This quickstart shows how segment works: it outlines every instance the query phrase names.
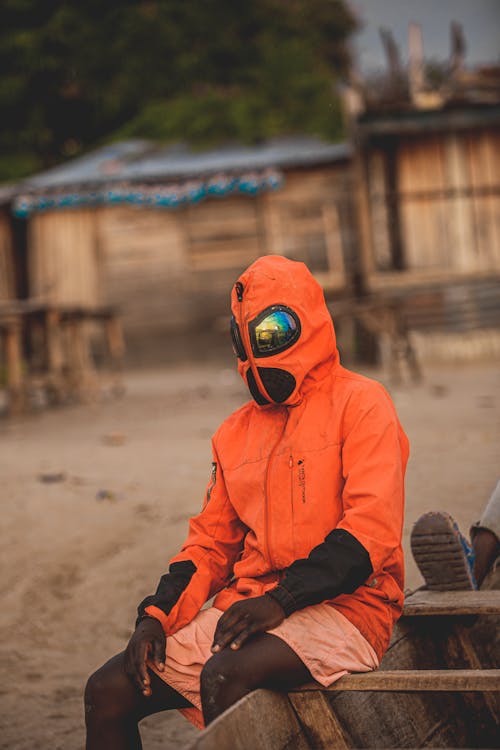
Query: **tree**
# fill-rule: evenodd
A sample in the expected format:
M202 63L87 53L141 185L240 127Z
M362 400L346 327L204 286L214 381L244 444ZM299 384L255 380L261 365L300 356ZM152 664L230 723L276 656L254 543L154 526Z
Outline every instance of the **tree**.
M3 75L0 85L0 153L0 179L12 179L53 164L102 142L125 137L141 137L167 141L184 139L201 146L231 140L251 142L285 133L314 133L336 140L341 134L341 120L334 85L348 63L346 42L356 23L342 0L215 0L105 0L4 0L1 12L0 59Z

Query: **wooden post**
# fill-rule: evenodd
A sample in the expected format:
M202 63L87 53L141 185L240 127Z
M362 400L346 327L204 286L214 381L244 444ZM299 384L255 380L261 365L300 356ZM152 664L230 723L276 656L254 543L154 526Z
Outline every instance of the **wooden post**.
M106 320L105 325L107 342L111 359L114 367L119 370L122 368L123 358L125 351L125 346L121 321L116 315L112 314Z
M116 395L122 395L125 391L122 379L123 361L125 350L125 345L122 326L120 318L112 312L104 319L105 333L111 364L111 368L113 372L112 389Z
M51 398L58 404L62 399L64 387L62 374L63 364L63 354L61 338L61 318L60 311L50 307L45 310L44 317L44 329L46 354L47 380Z
M89 340L86 328L86 320L84 315L77 312L69 314L65 325L67 330L68 338L68 356L70 384L72 390L77 399L82 400L86 400L90 398L96 390L97 384L90 351Z
M13 414L17 414L21 412L24 406L24 398L21 341L21 325L19 316L11 316L5 320L5 326L4 330L7 370L7 385L9 396L9 413Z
M411 97L415 104L418 100L418 96L424 87L424 70L423 61L424 63L423 51L422 30L420 25L415 23L410 23L408 29L408 46L409 68L409 84Z
M345 269L344 256L342 246L342 237L337 206L331 203L327 204L325 203L322 208L322 219L327 253L328 273L332 280L332 285L340 287L345 287Z
M370 202L369 198L368 179L365 162L366 156L365 148L361 139L358 135L354 140L354 147L353 168L355 187L357 212L359 228L360 248L358 267L356 270L361 275L363 282L363 288L367 287L367 281L373 272L374 268L373 240L371 228Z

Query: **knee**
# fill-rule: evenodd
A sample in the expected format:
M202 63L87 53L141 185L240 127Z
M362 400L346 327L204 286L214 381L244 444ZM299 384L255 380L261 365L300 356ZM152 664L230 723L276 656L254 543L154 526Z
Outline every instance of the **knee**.
M85 713L87 720L117 720L122 718L128 713L130 701L129 693L133 690L125 674L117 675L105 665L91 675L87 682L84 695Z
M200 675L200 687L202 694L212 694L216 692L218 693L222 691L226 685L229 677L227 670L221 660L215 657L211 657L205 664Z
M101 668L91 675L87 682L84 695L85 711L87 716L105 713L110 704L109 697L112 692L110 688L109 682L103 669Z
M202 701L204 707L212 706L214 708L219 707L223 710L244 695L251 689L246 683L243 672L237 669L233 659L229 658L223 652L210 658L206 663L201 673L200 680L200 689Z

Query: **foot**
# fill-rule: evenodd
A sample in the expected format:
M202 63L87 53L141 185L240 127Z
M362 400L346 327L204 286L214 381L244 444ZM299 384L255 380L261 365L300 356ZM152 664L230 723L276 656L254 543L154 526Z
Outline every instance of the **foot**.
M473 590L477 588L473 571L474 559L474 553L470 545L460 532L455 521L447 512L429 512L420 517L414 525L411 535L411 548L416 563L425 580L427 588L431 590Z

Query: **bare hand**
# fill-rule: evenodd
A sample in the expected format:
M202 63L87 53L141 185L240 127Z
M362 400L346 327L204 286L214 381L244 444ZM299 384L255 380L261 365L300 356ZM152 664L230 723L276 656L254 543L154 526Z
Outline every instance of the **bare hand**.
M156 619L148 617L140 621L130 640L125 652L125 669L132 682L143 695L148 697L152 694L150 677L146 664L147 659L151 659L159 671L163 671L166 657L166 638L161 623Z
M234 603L220 618L217 625L211 651L216 653L229 645L234 650L239 649L249 637L257 633L264 632L278 626L285 618L285 614L279 603L270 596L259 596Z

